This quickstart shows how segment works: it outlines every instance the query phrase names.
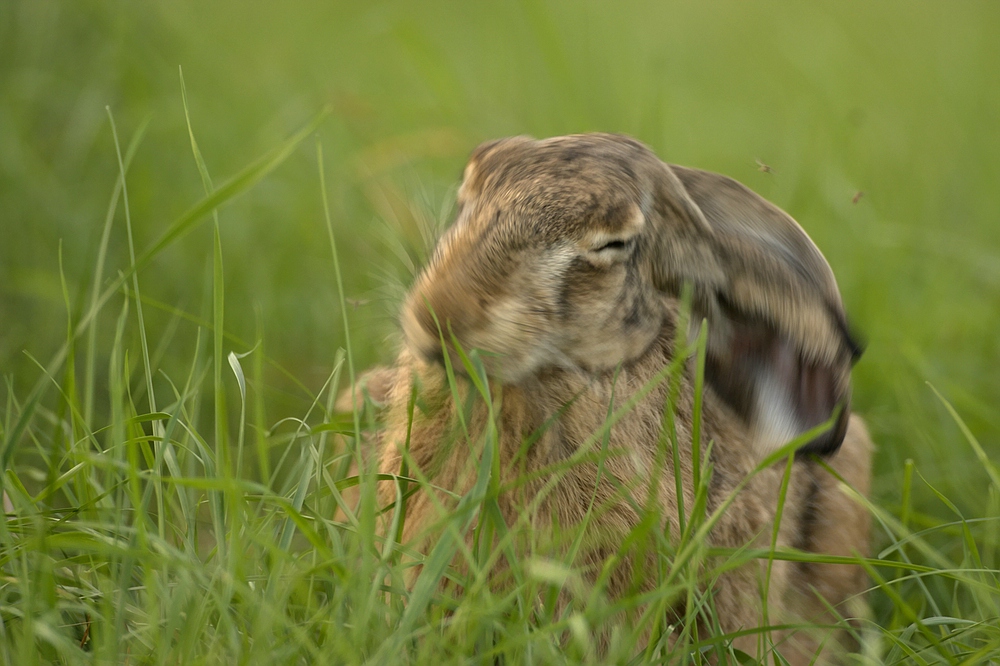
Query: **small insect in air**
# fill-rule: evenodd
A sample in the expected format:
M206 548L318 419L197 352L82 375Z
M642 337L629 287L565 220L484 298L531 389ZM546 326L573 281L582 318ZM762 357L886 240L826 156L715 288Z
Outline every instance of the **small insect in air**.
M359 299L345 298L345 301L355 310L370 303L370 300L366 299Z
M859 190L856 193L852 198L852 204L857 204L864 195L865 194L864 192Z
M765 173L774 173L773 168L759 159L755 159L755 161L758 166L758 171Z

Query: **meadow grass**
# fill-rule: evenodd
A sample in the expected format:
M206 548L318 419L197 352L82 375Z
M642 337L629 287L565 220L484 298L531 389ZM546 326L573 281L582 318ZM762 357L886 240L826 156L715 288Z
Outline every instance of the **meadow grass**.
M124 208L130 264L102 293L95 279L89 309L80 318L68 317L65 346L48 364L38 363L38 384L24 397L9 389L3 419L4 503L0 653L6 663L463 663L467 661L513 663L705 663L709 657L746 661L729 647L730 634L697 635L694 626L715 626L710 585L721 573L757 558L836 563L839 559L784 550L712 552L704 538L726 505L706 517L704 505L712 465L704 466L688 522L675 542L656 532L662 519L651 510L621 551L651 541L661 562L653 592L613 600L582 584L582 575L540 542L570 543L587 525L559 536L533 534L503 523L496 504L499 488L496 428L454 445L473 446L481 462L475 483L440 528L441 537L426 555L377 536L379 513L391 514L389 535L399 537L406 499L429 483L416 468L392 477L350 473L366 441L356 436L378 425L364 406L347 415L333 411L336 394L357 380L350 347L337 355L329 376L304 412L267 424L247 389L260 384L264 358L259 346L239 354L227 350L221 239L214 210L264 176L312 134L312 124L215 190L189 125L191 147L206 195L143 253L135 253L129 223L127 164L141 134L119 158L121 173L111 206ZM857 560L870 572L877 613L855 629L870 658L890 663L976 664L1000 657L997 515L1000 473L960 418L942 398L992 481L984 517L966 520L943 494L939 499L956 513L950 522L915 513L908 500L920 470L908 463L900 508L870 504L881 552ZM153 383L153 356L145 335L138 267L206 218L215 226L211 289L212 319L198 323L200 335L186 374ZM110 347L107 386L98 385L94 371L96 312L107 306L119 310ZM567 466L607 454L605 435L628 407L620 409ZM500 553L510 553L512 587L500 594L487 584ZM685 357L704 352L704 337L681 344L677 362L663 370L658 381L675 381ZM481 363L461 354L479 399L494 403ZM332 223L326 220L344 324L349 327ZM375 482L398 484L396 504L378 507L372 489ZM667 646L669 610L685 600L678 643ZM794 442L762 462L760 468L781 462L800 443ZM665 455L678 451L666 417L663 439ZM594 632L610 631L608 652L595 649ZM107 417L94 415L93 401L106 392ZM566 609L555 604L558 590L568 590L573 601ZM454 401L465 402L449 362ZM325 184L321 145L317 143L319 187ZM345 501L344 492L359 486L359 500ZM138 354L134 356L125 336L138 337ZM238 409L230 412L227 393L236 393ZM255 451L247 444L247 425L254 429ZM552 483L566 470L552 469Z
M868 419L878 448L872 500L871 618L860 627L871 657L888 663L977 664L1000 660L1000 482L997 468L1000 326L998 108L997 4L979 1L917 11L908 3L722 3L711 9L690 4L569 2L469 5L444 2L261 6L245 12L175 3L67 8L49 1L0 5L0 373L0 469L6 519L0 523L0 663L479 663L569 663L596 661L592 632L627 609L645 608L638 621L620 625L605 661L682 662L725 651L727 636L684 633L672 657L655 640L636 655L643 632L666 636L661 610L683 597L688 612L713 617L703 582L749 558L802 558L799 552L706 553L694 522L680 544L656 540L663 562L656 596L612 601L578 587L579 574L527 534L506 538L543 555L525 559L512 592L500 595L483 582L496 556L485 545L503 526L491 519L490 439L481 440L481 482L445 530L453 538L427 557L418 587L405 584L420 555L377 540L373 478L354 475L356 435L377 426L375 412L337 413L334 400L366 366L391 356L398 298L446 221L463 160L478 141L508 134L611 130L635 134L669 161L721 171L746 183L799 218L833 265L852 321L870 343L855 373L854 408ZM581 589L571 613L557 614L554 589ZM450 599L437 583L460 576L468 594ZM401 469L399 490L401 501L424 481ZM471 551L455 536L468 527L482 537Z

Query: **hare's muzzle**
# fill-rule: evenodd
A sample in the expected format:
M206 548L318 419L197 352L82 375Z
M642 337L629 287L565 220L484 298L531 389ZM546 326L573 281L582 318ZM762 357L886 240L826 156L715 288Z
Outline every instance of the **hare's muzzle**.
M450 320L446 319L442 325L433 308L429 303L414 302L412 294L403 310L402 321L402 327L406 343L411 352L427 363L437 363L443 365L446 346L444 342Z
M460 373L464 366L455 348L456 343L467 353L474 345L470 332L476 324L476 316L467 305L463 307L467 294L456 284L441 284L440 280L429 283L419 284L409 295L403 309L402 326L406 344L410 351L426 363L444 365L446 354L453 367Z
M407 347L411 353L426 363L444 366L446 359L457 373L465 374L465 363L461 357L477 351L488 375L505 383L517 383L543 365L552 363L545 350L549 348L548 334L540 315L518 299L489 294L464 280L442 279L441 275L433 275L419 283L409 295L404 306L401 323Z

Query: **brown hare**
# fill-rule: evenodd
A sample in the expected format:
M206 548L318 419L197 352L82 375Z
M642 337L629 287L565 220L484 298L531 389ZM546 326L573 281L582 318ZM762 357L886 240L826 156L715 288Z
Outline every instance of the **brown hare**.
M657 564L646 551L619 552L653 503L661 533L675 539L696 500L694 468L710 469L704 512L710 513L732 499L705 538L715 548L770 548L785 462L752 472L768 454L830 419L835 425L803 444L791 469L776 546L847 557L867 551L868 515L844 487L868 493L872 445L861 420L849 413L851 367L860 352L849 332L834 276L820 252L794 220L735 181L720 175L663 163L645 145L623 135L587 134L542 140L519 137L486 143L473 152L457 196L457 217L407 296L401 316L404 341L395 365L370 372L366 390L385 409L385 427L375 436L378 472L392 476L405 467L427 484L406 500L402 540L417 550L430 546L436 524L476 482L482 436L493 418L498 456L498 505L504 521L543 533L572 533L573 525L587 524L573 563L587 582L601 585L610 599L655 585L643 569ZM858 566L781 561L758 557L711 580L718 630L734 634L766 624L834 624L838 616L859 617L866 578ZM792 663L835 662L850 644L848 631L771 633L778 650ZM696 338L702 321L708 321L700 441L693 447L696 360L683 360L670 380L663 371L677 359L676 346ZM454 390L474 393L462 355L478 349L496 404L456 401ZM744 632L733 645L762 657L760 636ZM398 499L398 484L382 480L377 489L379 501L388 506ZM668 400L672 406L675 440L663 434ZM683 290L688 290L691 317L682 317ZM446 364L456 372L455 387L449 382ZM767 578L767 618L761 601ZM509 566L497 565L497 582ZM672 617L682 617L682 598Z

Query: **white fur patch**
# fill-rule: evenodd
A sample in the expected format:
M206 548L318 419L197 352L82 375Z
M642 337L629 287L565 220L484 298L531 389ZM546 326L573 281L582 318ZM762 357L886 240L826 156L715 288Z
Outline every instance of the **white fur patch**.
M788 390L771 372L764 371L757 384L756 401L756 427L754 435L754 449L763 457L788 443L802 432L800 423L795 414L795 408Z

